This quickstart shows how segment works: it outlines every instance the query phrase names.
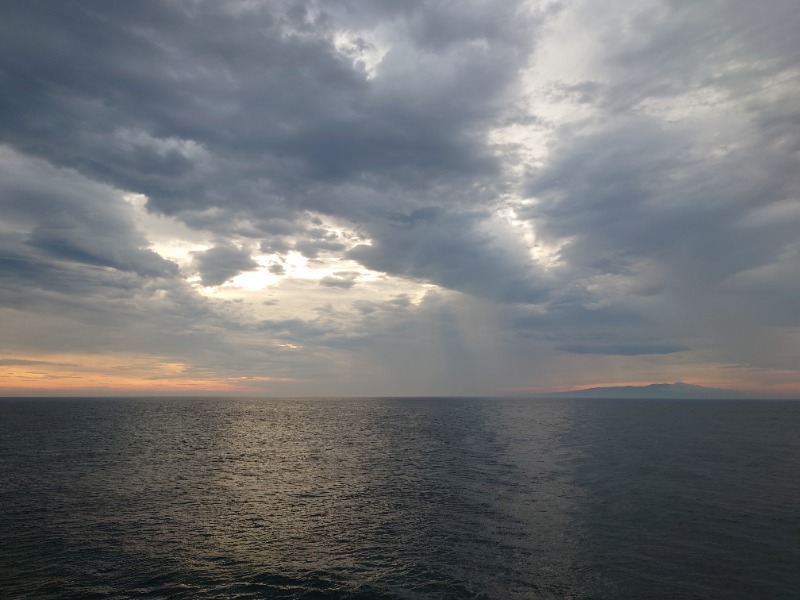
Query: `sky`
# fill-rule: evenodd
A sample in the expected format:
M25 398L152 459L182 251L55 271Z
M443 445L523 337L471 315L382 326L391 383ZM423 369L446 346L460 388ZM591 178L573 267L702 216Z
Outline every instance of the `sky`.
M501 395L674 381L800 397L800 18L797 0L584 0L144 1L5 0L0 12L0 395Z

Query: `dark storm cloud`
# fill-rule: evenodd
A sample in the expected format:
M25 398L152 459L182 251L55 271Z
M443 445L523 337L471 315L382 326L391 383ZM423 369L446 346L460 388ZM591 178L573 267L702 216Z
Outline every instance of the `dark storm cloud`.
M337 272L332 275L324 277L320 280L320 285L327 287L331 287L345 289L350 289L356 284L356 280L358 276L358 273L348 272Z
M539 238L561 243L561 273L574 289L584 289L573 302L559 304L566 287L556 293L544 312L516 320L520 334L550 341L569 353L627 355L676 353L725 338L731 348L748 346L758 326L797 327L797 281L800 252L800 211L797 204L800 182L797 152L800 147L800 109L792 99L800 44L788 31L800 27L800 15L791 2L777 2L764 12L747 3L734 2L722 13L712 5L684 3L652 4L631 10L632 29L624 30L619 20L598 18L596 25L607 45L607 71L597 73L603 81L564 86L574 102L592 105L598 110L594 118L563 127L545 165L531 181L528 191L538 202L522 213L536 223ZM623 296L609 287L612 300L602 300L609 276L627 291ZM782 357L776 355L765 362L782 364ZM612 304L597 310L593 304Z
M278 263L272 263L268 268L269 272L275 275L282 275L286 272L285 268L282 264Z
M195 257L195 263L200 273L201 281L205 286L217 286L222 284L243 272L256 269L260 266L252 258L249 250L229 245L218 245L206 251L194 253Z
M564 144L554 155L550 164L531 187L531 193L544 201L530 212L536 218L542 235L571 240L561 252L572 273L578 276L609 274L633 274L644 269L653 285L689 299L724 285L730 289L718 299L725 304L741 274L786 263L786 256L796 252L798 215L787 212L788 220L760 217L789 207L797 193L797 179L790 164L796 161L763 132L757 132L749 139L736 140L741 150L712 158L710 149L697 146L688 128L664 126L650 119L632 118L580 136ZM769 286L765 272L762 289L765 299L785 287L781 277L773 277ZM782 310L774 315L777 319L792 308L788 295Z
M448 213L438 210L420 210L405 216L398 215L386 221L380 229L376 228L376 240L370 245L359 245L347 254L369 268L394 274L430 280L443 286L487 298L508 302L536 303L544 298L546 290L523 248L509 240L502 240L478 228L486 215L475 213Z
M773 76L793 70L800 59L800 50L795 33L800 24L796 3L791 0L775 0L765 9L745 0L732 0L723 6L712 3L669 2L645 3L635 7L622 3L630 12L622 23L629 23L628 28L605 31L609 63L614 70L614 78L607 90L605 107L617 111L628 111L645 101L662 98L671 99L690 90L712 90L723 93L746 103L758 95L764 85L774 85ZM602 27L602 16L597 26Z
M536 180L530 190L532 195L547 198L545 205L534 210L542 218L543 230L557 238L577 235L562 253L570 265L589 268L602 272L619 272L644 255L661 254L676 245L686 244L687 238L698 245L713 232L707 226L718 227L718 213L728 208L714 201L718 191L711 182L704 183L704 174L698 173L695 181L686 181L686 187L694 191L693 197L685 197L681 179L687 171L702 171L692 158L682 152L685 140L661 128L658 123L647 119L634 119L630 122L612 126L598 133L579 137L572 142L563 144L551 161L549 166Z
M485 58L479 65L443 63L456 70L449 85L429 91L420 88L412 104L381 86L404 85L405 56L387 57L400 63L389 81L372 83L332 46L332 21L324 16L308 21L277 3L244 6L237 3L149 3L131 6L105 2L26 4L7 5L2 34L6 47L3 73L7 85L3 113L16 116L2 122L2 134L20 147L44 153L54 162L70 164L119 186L149 194L155 207L170 213L220 204L251 208L287 200L268 196L274 184L283 195L304 179L339 180L362 172L404 177L409 173L463 173L490 166L491 160L464 129L474 118L486 119L487 92L465 95L459 85L480 85L491 89L510 75ZM203 185L244 179L240 186L221 198ZM438 75L410 72L405 77L426 77ZM60 146L47 142L56 138L71 142ZM300 24L308 31L290 34Z
M594 296L586 290L565 291L545 306L533 312L523 307L512 312L509 316L511 321L510 326L520 337L552 343L557 350L575 354L631 356L654 354L670 354L688 350L689 346L672 340L650 322L645 312L625 305L624 301L608 306L593 306Z
M258 330L269 334L270 338L296 349L303 349L304 354L314 347L341 350L351 350L369 345L375 334L365 330L364 323L348 319L342 322L332 310L318 310L318 316L312 319L300 319L264 320L257 325Z
M98 299L111 299L126 295L138 288L144 281L135 274L101 268L80 263L55 260L31 250L19 236L7 236L0 245L0 280L3 284L0 290L0 305L23 309L34 309L40 305L49 305L65 295L70 304L80 305Z
M243 328L244 319L235 303L212 302L202 297L187 284L175 263L166 260L148 248L145 236L134 226L133 209L118 190L91 181L70 169L57 169L44 162L0 146L0 222L3 228L0 237L0 310L4 310L2 340L5 353L38 351L61 352L120 352L161 353L201 364L221 364L233 353L232 340ZM251 356L263 356L268 348L251 352Z
M338 236L334 234L322 239L313 238L306 240L300 240L294 244L294 249L307 258L317 258L321 252L340 251L344 250L346 247L343 243L336 241Z
M95 267L104 267L148 277L172 277L178 274L177 266L149 249L147 239L132 225L130 208L122 199L120 193L108 187L90 182L73 171L56 169L43 161L31 160L6 147L0 147L0 216L5 225L15 230L3 239L4 253L2 259L6 261L5 274L15 273L19 276L33 280L40 276L49 279L57 274L47 272L52 261Z
M4 47L0 60L4 94L0 102L0 136L14 146L123 189L147 194L151 210L178 216L191 226L225 234L274 237L274 222L292 223L306 209L357 221L367 236L383 236L388 215L427 206L444 206L447 211L492 200L505 184L489 181L499 172L498 160L482 138L487 128L503 116L505 97L521 65L528 59L541 17L515 3L487 4L410 3L399 10L382 4L323 6L315 3L163 2L131 3L87 2L5 3L0 32ZM501 265L493 248L485 258L470 226L464 233L457 218L439 221L444 236L471 249L469 262L494 269L493 286L509 270L511 279L498 282L512 300L531 297L518 266ZM381 246L393 255L406 254L399 272L468 290L483 288L483 275L470 283L466 266L454 277L445 277L454 257L428 256L422 265L414 249L402 240L390 248L388 238ZM337 50L336 31L377 25L383 22L391 38L376 74L369 75L359 51L373 43L361 40L353 51ZM77 252L46 228L37 234L36 243L55 252ZM312 258L320 250L340 249L336 241L300 241L297 249ZM237 217L247 217L249 230L236 229ZM279 250L286 245L275 239L264 243ZM475 195L476 181L484 191Z
M558 346L556 349L575 354L591 354L610 355L633 356L656 354L671 354L689 350L685 345L654 343L649 345L645 344L612 344L604 345L600 344L594 345L569 345Z

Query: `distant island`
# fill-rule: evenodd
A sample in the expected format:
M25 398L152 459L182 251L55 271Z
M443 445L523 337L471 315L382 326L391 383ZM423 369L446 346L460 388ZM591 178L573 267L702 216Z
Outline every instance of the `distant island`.
M600 398L628 398L667 399L671 398L678 399L722 399L745 398L744 394L736 391L690 384L679 382L674 383L658 383L641 386L596 387L571 391L536 394L540 397Z

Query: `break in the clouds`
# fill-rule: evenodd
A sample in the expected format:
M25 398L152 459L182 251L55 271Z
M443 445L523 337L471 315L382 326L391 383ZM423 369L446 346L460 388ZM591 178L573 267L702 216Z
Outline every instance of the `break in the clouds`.
M800 12L792 0L707 2L473 1L105 2L7 1L0 6L0 366L6 391L207 392L294 394L486 394L675 380L775 393L800 391L800 164L800 42Z

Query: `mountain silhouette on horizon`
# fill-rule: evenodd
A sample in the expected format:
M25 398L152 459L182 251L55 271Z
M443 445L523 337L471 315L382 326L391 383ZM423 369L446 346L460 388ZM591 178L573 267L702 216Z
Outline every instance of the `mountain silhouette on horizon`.
M745 398L744 394L738 391L697 385L680 382L674 383L656 383L640 386L621 386L595 387L571 391L540 394L538 396L555 397L594 398L633 398L716 399Z

